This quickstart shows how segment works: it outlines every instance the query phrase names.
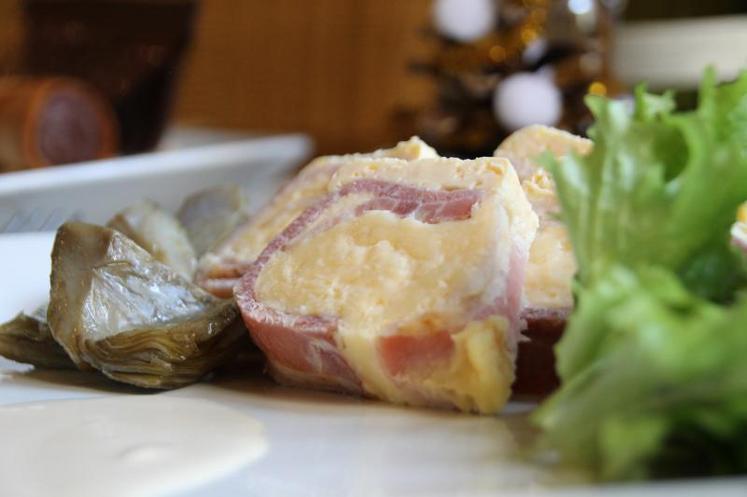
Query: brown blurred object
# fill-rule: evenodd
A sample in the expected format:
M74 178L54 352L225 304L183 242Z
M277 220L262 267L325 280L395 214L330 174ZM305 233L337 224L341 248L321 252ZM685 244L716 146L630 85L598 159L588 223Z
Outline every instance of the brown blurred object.
M21 72L32 75L63 75L77 77L96 87L112 104L120 125L120 141L122 153L132 153L151 149L157 144L170 112L180 64L191 37L198 0L22 0L25 36L21 61Z
M115 154L117 150L117 125L110 107L100 96L96 90L80 82L67 78L35 78L9 77L0 79L0 171L5 171L76 162L107 157Z
M531 320L528 330L523 333L526 339L519 344L515 373L516 379L512 388L514 397L522 400L543 398L551 393L559 386L560 382L555 370L556 363L554 349L564 332L567 316L555 316L549 315L544 317L536 316Z
M315 139L319 153L356 152L393 144L415 131L411 122L395 122L392 117L401 109L416 109L433 100L433 83L408 71L410 61L428 59L434 46L421 32L429 24L431 0L206 0L194 11L195 36L179 82L174 118L184 124L274 133L300 131L309 133ZM111 54L91 43L64 41L57 47L47 47L41 42L52 35L41 33L41 28L75 37L87 31L61 25L72 13L61 12L57 21L44 14L31 19L29 4L64 12L73 3L68 0L0 0L0 71L15 73L22 71L37 74L68 65L66 59L84 59L90 62L88 71L93 72L99 59L106 68L127 66L120 51ZM113 15L101 20L100 32L109 30L111 40L117 32L130 43L148 26L166 31L157 35L166 38L171 26L179 25L188 7L178 7L183 0L87 0L97 12L113 4L139 4L142 14L131 23L132 16ZM151 17L146 10L155 3L175 14ZM28 61L31 39L40 51L35 51L43 61ZM119 117L145 127L149 118L144 115L138 118ZM118 18L122 27L112 26ZM44 7L59 2L60 7Z
M197 125L251 129L263 132L305 131L314 136L319 153L357 152L393 144L415 130L396 127L392 118L398 109L416 107L432 99L432 83L408 72L408 62L430 54L430 43L420 32L429 22L430 0L241 0L210 0L202 3L194 49L190 54L177 108L177 120Z
M0 0L0 75L4 75L15 72L18 65L18 60L22 36L22 32L20 20L20 0Z

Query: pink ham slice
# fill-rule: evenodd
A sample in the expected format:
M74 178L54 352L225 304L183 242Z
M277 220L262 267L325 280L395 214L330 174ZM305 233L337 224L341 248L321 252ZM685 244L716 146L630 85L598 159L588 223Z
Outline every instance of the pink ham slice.
M245 226L241 226L227 241L223 246L229 246L234 243L238 243L240 238L245 231L261 229L262 224L267 222L279 210L281 201L292 197L295 191L321 184L325 184L341 165L336 162L315 164L303 170L280 190L273 201L267 205L252 219ZM222 254L214 261L214 254L207 254L196 274L196 282L203 288L214 295L223 298L230 298L233 294L234 287L238 284L241 277L247 270L252 261L242 260L230 255ZM310 201L314 204L313 197Z
M410 139L399 143L394 148L378 150L371 153L321 157L317 158L304 168L275 195L274 199L245 224L237 228L235 232L213 252L206 254L201 261L196 276L196 282L209 292L219 297L228 298L233 295L233 289L251 262L258 257L264 247L274 238L296 217L302 213L304 209L313 205L327 194L326 187L329 180L342 165L349 161L364 158L382 158L386 157L413 160L438 157L434 150L415 136Z
M373 210L389 211L401 217L412 217L424 223L432 224L469 219L483 195L481 191L473 189L429 190L380 180L362 179L348 184L309 207L272 241L252 264L242 268L244 274L235 290L235 296L245 321L255 342L266 354L271 373L280 382L366 395L361 380L338 348L336 341L338 318L333 316L299 315L274 308L259 300L256 291L256 283L263 269L274 255L287 249L303 236L328 229L340 222ZM449 329L417 336L395 334L378 337L378 351L382 364L393 377L413 368L437 367L438 363L448 363L454 347ZM498 314L509 318L513 344L518 341L523 274L527 256L526 249L512 248L506 291L490 305L478 304L467 318L478 318ZM363 199L349 212L334 215L331 221L322 216L343 198L354 194L362 194ZM440 399L424 399L425 404L444 404Z

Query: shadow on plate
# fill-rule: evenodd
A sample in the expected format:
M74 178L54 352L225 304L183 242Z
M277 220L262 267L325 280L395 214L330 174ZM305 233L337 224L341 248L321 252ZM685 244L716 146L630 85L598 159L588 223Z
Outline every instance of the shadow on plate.
M4 372L3 376L13 382L13 384L21 387L62 386L77 389L89 389L107 393L120 393L127 394L150 393L150 391L124 384L118 383L98 373L70 370L37 369L33 367L24 371Z
M326 392L280 385L274 382L265 372L264 359L257 353L244 353L229 364L217 370L207 382L194 385L198 386L207 385L223 390L227 395L237 394L253 402L271 402L296 403L300 409L303 405L320 406L354 406L364 404L368 405L379 403L369 399L330 392Z

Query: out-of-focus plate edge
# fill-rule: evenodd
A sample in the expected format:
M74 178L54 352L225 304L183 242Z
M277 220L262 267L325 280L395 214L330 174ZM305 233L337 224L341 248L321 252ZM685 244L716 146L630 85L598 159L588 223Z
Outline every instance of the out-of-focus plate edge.
M289 134L244 139L240 141L163 151L79 164L0 174L0 232L7 226L19 226L18 220L32 217L43 220L49 218L76 219L102 223L120 209L142 198L149 198L170 209L176 209L186 195L201 189L226 183L242 185L249 194L250 208L256 209L267 201L278 186L310 156L313 146L311 139L304 134ZM12 231L30 231L38 228L17 228Z

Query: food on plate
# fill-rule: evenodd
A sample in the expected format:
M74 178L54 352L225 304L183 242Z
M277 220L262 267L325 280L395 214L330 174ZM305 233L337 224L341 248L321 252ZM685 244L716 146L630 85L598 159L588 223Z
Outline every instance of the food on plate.
M497 413L507 401L514 378L514 359L520 335L523 275L538 221L508 160L487 157L470 161L442 158L413 160L354 157L340 163L318 192L317 198L268 241L266 247L247 268L236 290L236 299L254 341L266 354L272 375L281 382L368 395L402 404L452 407L480 413Z
M589 133L594 143L591 153L549 161L578 265L576 293L577 307L556 350L561 388L541 406L534 419L544 430L544 444L557 451L563 461L587 466L608 479L739 473L747 472L747 332L747 268L730 242L741 235L741 225L732 228L735 212L747 198L747 72L731 83L716 86L714 72L708 72L701 86L697 109L677 112L673 94L655 95L638 88L632 113L624 103L589 96L588 103L597 121Z
M207 290L217 296L229 298L233 295L233 289L248 265L255 260L268 243L273 239L294 219L307 208L327 193L326 189L330 178L340 166L350 160L367 157L376 158L390 157L411 160L422 158L432 158L438 156L434 150L418 138L414 137L409 140L401 142L392 148L379 150L368 154L359 154L319 157L309 164L275 196L271 202L246 223L242 225L220 245L201 259L196 281Z
M0 325L0 356L19 362L33 365L37 367L53 369L75 369L75 365L66 353L54 339L46 321L46 305L30 315L20 312L15 318L8 322Z
M528 199L539 218L539 228L531 249L524 289L526 304L525 314L531 328L533 320L563 318L573 306L571 283L576 267L572 250L566 229L558 218L560 210L554 185L549 172L538 162L548 152L555 157L564 157L570 153L587 154L591 148L591 142L587 139L576 136L561 130L537 125L521 129L511 135L499 146L494 155L509 159L516 170Z
M747 73L719 87L710 71L702 82L697 109L678 112L673 94L655 95L638 88L632 110L626 103L589 96L588 103L596 120L588 140L536 125L509 136L491 158L467 160L441 158L417 137L377 153L318 158L298 174L256 218L246 221L245 199L236 188L213 189L188 198L177 219L148 201L120 212L109 228L70 222L59 229L53 252L48 326L40 317L22 315L0 327L0 355L41 366L95 369L118 381L151 388L172 388L195 382L239 352L246 330L265 355L270 373L281 383L358 394L407 405L445 407L486 414L499 413L512 392L538 392L555 362L561 385L532 416L542 433L542 449L553 451L552 460L585 466L607 479L747 473L747 189ZM203 255L195 279L192 283L196 255Z
M197 256L200 257L221 242L239 225L248 220L248 199L243 189L236 185L222 185L194 193L185 199L178 211L177 218L184 228Z
M747 350L747 301L742 297L732 306L720 306L700 298L686 289L673 273L656 267L646 267L638 270L618 266L609 268L580 293L578 309L571 319L558 352L563 387L540 408L537 418L545 431L543 443L561 453L564 463L590 467L604 479L621 479L739 473L747 471L747 450L744 444L747 422L747 362L744 357Z
M115 380L147 388L174 388L196 381L235 355L246 334L233 301L217 299L193 284L182 275L157 260L137 244L118 231L84 223L65 223L58 231L53 248L50 301L47 317L52 335L81 369L96 369Z
M567 231L559 218L560 208L551 175L540 163L542 157L548 153L554 157L563 157L570 153L587 154L591 148L591 141L558 129L537 125L518 130L507 138L495 151L494 156L508 158L516 170L528 199L539 219L539 227L531 248L524 286L525 308L522 315L527 320L526 341L521 342L517 359L517 380L513 390L518 394L546 394L557 386L558 380L555 374L553 347L562 334L566 319L573 307L572 282L576 269L576 264Z
M555 157L563 157L569 154L574 153L585 155L590 152L593 144L591 140L573 134L563 130L543 125L531 125L515 131L503 141L494 152L494 156L508 159L513 166L522 182L532 178L538 171L545 171L544 166L540 165L540 160L547 152ZM541 200L546 196L540 196L537 205L545 207L545 211L557 212L557 204L556 200L550 200L547 204Z
M155 259L167 265L189 280L193 277L197 262L195 251L184 228L172 214L152 201L144 200L126 208L117 214L108 222L107 226L121 232L151 254Z

